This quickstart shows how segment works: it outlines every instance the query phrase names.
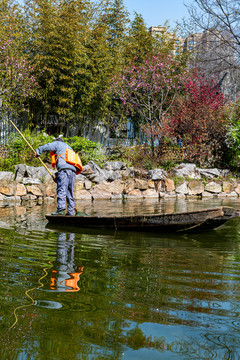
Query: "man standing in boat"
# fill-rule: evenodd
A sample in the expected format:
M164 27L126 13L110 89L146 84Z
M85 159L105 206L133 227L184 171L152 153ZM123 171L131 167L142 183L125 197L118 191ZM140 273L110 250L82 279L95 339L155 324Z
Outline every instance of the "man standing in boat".
M67 155L70 149L74 155L79 156L75 153L74 153L71 147L63 141L60 134L60 137L55 138L53 142L38 147L35 151L35 157L38 157L44 152L50 151L51 157L52 166L56 166L58 171L56 176L57 190L57 211L51 214L54 215L64 215L66 207L66 199L67 201L67 211L66 215L75 215L74 185L75 184L76 172L80 173L82 169L81 166L76 167L73 162L69 162Z

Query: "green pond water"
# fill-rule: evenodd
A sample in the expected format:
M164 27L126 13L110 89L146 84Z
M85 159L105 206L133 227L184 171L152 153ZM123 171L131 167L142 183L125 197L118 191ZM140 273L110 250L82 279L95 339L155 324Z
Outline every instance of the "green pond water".
M37 205L33 203L25 206L0 206L0 339L0 360L7 360L76 360L111 359L115 360L196 359L240 359L240 218L231 220L217 230L192 234L164 234L156 233L116 232L109 230L80 229L76 232L72 229L48 228L45 214L55 210L55 204ZM79 210L99 214L132 214L183 211L227 205L240 209L240 200L211 200L202 201L193 200L165 201L150 200L125 202L117 201L100 201L79 204Z

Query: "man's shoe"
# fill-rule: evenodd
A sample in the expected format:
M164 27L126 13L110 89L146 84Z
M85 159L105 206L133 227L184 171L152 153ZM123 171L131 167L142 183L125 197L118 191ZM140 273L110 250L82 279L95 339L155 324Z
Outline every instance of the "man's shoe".
M63 211L57 211L50 214L52 215L64 215L65 213L64 209Z

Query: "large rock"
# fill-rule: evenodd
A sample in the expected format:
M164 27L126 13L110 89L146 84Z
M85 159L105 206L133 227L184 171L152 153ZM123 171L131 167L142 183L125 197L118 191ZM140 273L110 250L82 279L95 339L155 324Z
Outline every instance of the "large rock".
M128 179L125 183L124 189L123 193L127 194L135 189L135 180L133 179Z
M145 198L158 198L159 196L158 192L154 189L150 189L149 187L149 189L142 191L142 196Z
M125 163L121 161L113 161L111 162L106 162L106 163L104 167L104 168L109 171L115 171L126 170L126 163Z
M107 180L112 181L114 181L122 178L122 176L120 172L120 170L115 170L117 171L109 170L111 171L106 171L107 179Z
M129 198L142 198L143 196L142 192L140 191L142 190L137 189L133 189L135 190L130 191L127 196Z
M148 180L148 187L152 189L155 189L155 182L151 180Z
M213 178L221 176L220 175L220 173L218 169L214 168L212 169L198 169L199 173L203 176L209 179L213 179Z
M227 181L223 181L222 188L224 193L225 192L227 194L233 191L234 190L234 186L231 182Z
M37 185L42 183L40 179L37 178L23 177L21 181L22 181L23 184L28 185Z
M130 172L129 176L133 178L137 178L146 179L148 178L148 171L139 169L130 168Z
M83 189L84 189L84 182L80 181L76 181L75 184L75 190L74 188L75 192L75 193Z
M27 170L27 165L25 164L18 164L14 166L15 172L15 179L16 181L20 181L24 178L22 177L26 177L28 176L27 172L26 168Z
M120 172L121 176L125 178L129 177L131 173L131 169L127 168L126 170L121 170Z
M165 192L165 181L161 180L160 181L156 181L155 184L156 191L159 193Z
M76 181L85 181L86 179L86 177L81 173L77 175L76 176Z
M208 183L205 187L205 191L207 191L213 193L220 193L222 192L222 188L221 184L217 183L212 181L213 182Z
M27 194L31 194L37 196L43 196L43 192L42 191L38 186L34 185L29 185L31 186L27 186Z
M181 178L200 179L201 177L197 168L195 164L187 163L181 163L181 164L173 169L173 174L177 177Z
M47 184L46 183L45 192L46 196L49 197L53 198L57 195L56 191L57 185L55 182L52 181L50 182Z
M111 199L112 194L109 190L108 187L108 183L104 181L99 184L95 185L90 191L91 194L93 199L95 200L100 199Z
M199 195L203 193L204 191L204 186L202 182L200 181L196 181L197 180L193 181L190 181L188 184L189 191L189 195Z
M148 189L148 182L144 180L138 179L136 179L135 182L135 188L137 189L144 190Z
M177 185L175 190L176 194L181 194L185 195L189 193L189 190L186 182L181 183L183 184L179 184Z
M18 196L23 196L27 194L27 192L26 188L23 184L17 183L16 187L16 191L15 195Z
M201 194L202 198L206 198L213 197L213 194L207 191L205 191Z
M18 164L16 165L15 166L15 177L16 181L22 181L23 178L39 179L41 183L42 182L49 181L51 177L51 176L48 172L44 166L38 167L28 166L24 164ZM57 173L56 172L56 170L48 170L53 174Z
M84 189L83 189L79 191L75 194L75 200L90 200L92 199L92 195L89 193L90 192Z
M123 181L119 180L116 180L110 183L108 183L107 188L108 192L111 192L111 194L116 195L121 195L123 193L125 185Z
M107 180L108 178L108 171L105 171L100 168L97 164L92 161L91 161L83 168L82 175L86 176L89 180L95 183L99 183Z
M175 190L175 185L173 180L168 178L166 178L165 181L165 188L167 192L171 192Z
M10 183L9 185L5 184L6 185L0 185L0 193L7 196L13 196L15 191L15 188L14 183Z
M91 181L87 180L85 181L84 182L84 186L86 190L90 190L92 186L92 185Z
M148 173L148 177L149 179L154 181L159 180L164 180L167 176L167 172L165 170L161 169L153 169L155 170L150 170Z
M14 177L14 174L12 172L4 171L0 171L0 181L12 181Z

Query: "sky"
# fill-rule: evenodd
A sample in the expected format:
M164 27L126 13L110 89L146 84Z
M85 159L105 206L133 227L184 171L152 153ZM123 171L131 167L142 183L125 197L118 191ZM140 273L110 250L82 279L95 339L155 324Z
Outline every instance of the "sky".
M184 3L189 3L189 1L183 0L124 0L124 4L131 16L131 20L133 17L134 11L142 15L147 27L154 26L163 25L167 20L170 26L174 27L178 19L180 22L183 17L187 18L188 14L187 9Z

